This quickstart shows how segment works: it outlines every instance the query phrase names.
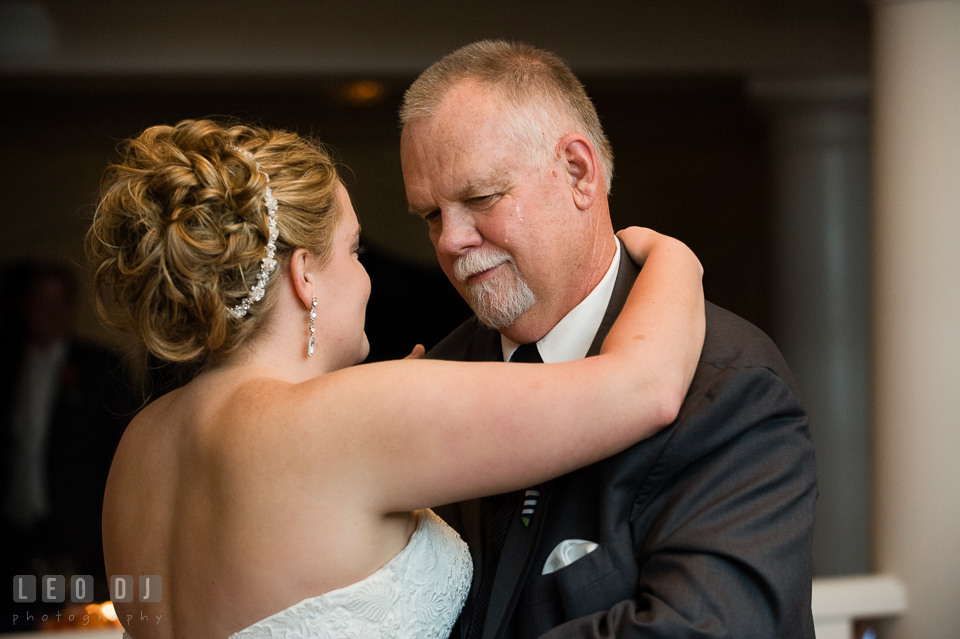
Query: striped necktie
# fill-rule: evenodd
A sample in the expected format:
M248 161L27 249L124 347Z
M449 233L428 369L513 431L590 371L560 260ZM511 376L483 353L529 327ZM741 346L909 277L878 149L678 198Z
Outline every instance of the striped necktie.
M480 583L476 594L473 614L467 630L467 639L481 639L483 632L484 622L503 547L510 527L510 523L520 491L483 498L481 502L481 530L482 558ZM510 358L509 362L543 363L535 343L522 345L516 349ZM528 526L533 516L540 487L525 491L521 519L524 526Z
M538 350L536 343L520 345L511 356L510 362L531 363L544 363ZM540 495L540 486L525 490L523 506L521 513L521 522L528 527L536 508L537 502Z

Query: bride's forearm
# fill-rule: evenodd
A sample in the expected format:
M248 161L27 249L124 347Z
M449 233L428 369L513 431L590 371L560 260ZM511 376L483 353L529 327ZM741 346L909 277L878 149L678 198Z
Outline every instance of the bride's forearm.
M605 342L600 356L557 364L427 361L394 361L344 369L315 380L304 392L318 408L302 410L307 414L322 414L350 427L325 428L318 438L310 427L294 438L293 455L304 455L304 464L322 458L321 471L342 473L362 469L350 482L372 486L371 501L388 513L514 490L541 482L606 458L653 434L674 420L694 371L703 340L704 322L699 262L681 242L646 231L638 231L645 234L638 243L627 234L627 250L647 259L621 314ZM317 437L314 448L303 445L311 437Z
M644 229L634 227L618 233L632 258L643 266L621 314L605 340L601 352L628 361L643 362L642 366L632 366L630 381L645 392L631 394L645 402L653 395L664 424L673 421L685 396L698 362L703 343L705 329L704 302L702 286L702 266L690 249L678 240ZM649 411L650 405L637 407Z

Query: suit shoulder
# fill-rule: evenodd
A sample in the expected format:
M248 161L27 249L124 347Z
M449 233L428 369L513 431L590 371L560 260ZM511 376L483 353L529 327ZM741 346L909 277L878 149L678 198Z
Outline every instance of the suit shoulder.
M799 396L797 385L781 353L770 337L753 324L729 311L707 301L706 308L706 336L700 362L721 369L746 369L756 367L765 368L783 380L789 388Z
M476 316L472 316L453 331L426 353L425 358L458 361L487 361L491 359L490 355L495 345L499 345L499 333L481 324Z
M751 323L724 309L708 303L706 309L707 330L702 355L687 395L676 421L649 439L634 446L639 454L648 455L651 471L644 477L644 486L637 494L637 508L664 486L676 484L681 473L697 473L710 460L726 459L722 466L735 470L756 467L767 463L773 454L781 465L793 464L809 486L816 483L808 420L798 386L778 349L767 335Z

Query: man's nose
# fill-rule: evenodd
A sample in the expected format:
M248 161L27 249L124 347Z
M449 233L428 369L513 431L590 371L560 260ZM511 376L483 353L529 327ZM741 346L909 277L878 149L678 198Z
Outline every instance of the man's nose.
M441 227L435 243L438 253L457 255L463 254L469 249L478 247L482 244L483 238L477 227L473 216L468 213L448 210L441 212Z

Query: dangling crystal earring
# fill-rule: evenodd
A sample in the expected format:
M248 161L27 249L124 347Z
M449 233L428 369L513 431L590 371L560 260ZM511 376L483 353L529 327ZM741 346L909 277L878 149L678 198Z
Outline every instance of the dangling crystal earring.
M315 296L312 300L311 309L309 315L309 332L310 332L308 344L308 356L312 357L314 355L315 347L315 328L316 308L318 304L318 300Z

